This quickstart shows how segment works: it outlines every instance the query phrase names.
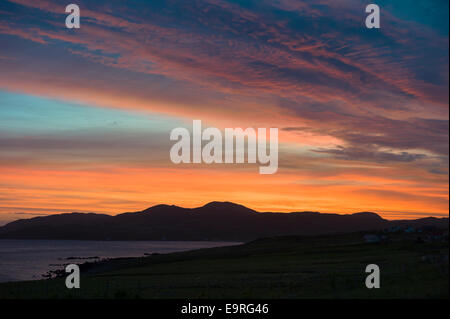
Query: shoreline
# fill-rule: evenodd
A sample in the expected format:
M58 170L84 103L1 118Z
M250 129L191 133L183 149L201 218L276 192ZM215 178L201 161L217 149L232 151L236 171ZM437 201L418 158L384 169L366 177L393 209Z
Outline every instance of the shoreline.
M448 239L430 242L419 242L414 234L401 233L391 235L391 240L378 243L369 243L364 240L364 232L329 236L291 236L264 238L240 245L207 248L137 257L113 258L94 262L88 261L81 264L81 289L66 289L64 276L50 279L4 283L0 283L0 298L19 299L25 298L52 299L57 298L100 299L207 298L386 298L390 299L407 298L448 298ZM383 272L383 289L373 291L364 287L365 265L374 263L379 265Z
M69 264L83 265L82 268L90 267L95 264L117 259L142 258L155 255L209 248L239 245L243 242L219 241L105 241L63 240L5 239L0 241L0 283L12 282L45 280L49 278L54 278L56 274L64 274L65 267Z

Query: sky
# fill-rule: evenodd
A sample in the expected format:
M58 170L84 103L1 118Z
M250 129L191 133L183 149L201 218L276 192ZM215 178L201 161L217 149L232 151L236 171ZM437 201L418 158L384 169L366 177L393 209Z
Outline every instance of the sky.
M139 210L162 203L194 208L211 201L233 201L259 211L314 211L340 213L373 211L388 219L401 219L448 216L449 95L448 0L398 1L375 0L381 11L380 29L366 29L365 24L367 0L270 0L233 1L211 0L175 1L100 1L0 0L0 224L16 219L65 212L93 212L113 214ZM256 164L173 164L169 158L171 129L191 126L194 119L200 119L205 127L230 128L279 128L279 168L275 175L259 175ZM81 28L72 30L65 27L65 6L75 2L81 10Z

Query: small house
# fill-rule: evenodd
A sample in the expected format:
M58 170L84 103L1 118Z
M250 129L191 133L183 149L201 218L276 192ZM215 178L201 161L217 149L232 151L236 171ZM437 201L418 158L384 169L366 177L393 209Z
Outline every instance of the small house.
M368 243L379 243L381 242L381 238L379 236L370 234L366 234L365 236L364 234L364 240Z

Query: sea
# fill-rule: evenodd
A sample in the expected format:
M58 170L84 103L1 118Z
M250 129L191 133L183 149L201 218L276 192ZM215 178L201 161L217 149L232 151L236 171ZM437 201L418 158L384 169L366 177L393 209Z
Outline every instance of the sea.
M215 247L236 245L241 243L235 242L190 241L92 241L70 240L20 240L0 239L0 282L32 280L44 279L43 275L51 270L62 269L66 263L82 263L88 261L94 261L106 258L129 257L140 257L155 253L163 254L167 253Z

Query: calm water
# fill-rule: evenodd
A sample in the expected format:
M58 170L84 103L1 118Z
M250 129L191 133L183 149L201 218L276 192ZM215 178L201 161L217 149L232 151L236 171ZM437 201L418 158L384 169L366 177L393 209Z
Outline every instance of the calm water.
M174 241L83 241L61 240L0 240L0 282L26 280L43 279L42 274L48 273L46 271L62 268L61 264L72 263L81 263L88 260L81 258L98 257L102 258L123 257L140 257L147 253L166 253L204 248L234 245L239 243L231 242L202 242L182 241L178 242ZM77 257L77 259L66 259L70 257ZM96 260L94 259L87 259L90 261Z

